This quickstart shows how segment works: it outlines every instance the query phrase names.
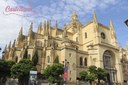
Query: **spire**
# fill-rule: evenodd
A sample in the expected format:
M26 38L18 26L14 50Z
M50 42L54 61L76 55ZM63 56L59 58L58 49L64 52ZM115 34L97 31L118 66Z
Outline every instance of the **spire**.
M49 34L48 32L49 36L51 33L51 21L52 20L48 21L48 25L49 29L48 27Z
M33 23L31 23L29 30L28 36L31 36L33 31L32 32L33 27Z
M58 29L58 23L56 19L55 28L56 29Z
M46 21L44 21L44 26L43 24L44 32L43 30L44 34L43 32L44 36L46 33Z
M77 12L73 12L72 17L72 21L74 21L78 20L78 17L76 13Z
M99 32L98 23L96 13L94 10L93 14L93 18L94 28L94 32L97 33Z
M7 49L7 43L4 49L5 52Z
M46 35L48 35L49 23L47 19L46 22Z
M22 41L23 32L23 28L22 26L19 32L18 39L18 41Z
M113 30L114 30L114 28L112 20L110 18L110 29Z
M12 47L15 47L15 41L16 41L15 39L12 45Z
M111 36L116 38L114 28L111 18L110 21L110 26Z
M93 22L97 22L97 18L96 13L94 10L93 17Z
M40 24L38 28L38 33L41 33L42 29L42 22L40 22Z
M111 38L111 43L115 46L117 46L117 42L115 32L114 27L111 19L110 22L110 30L111 36L112 40Z
M23 27L21 27L19 34L21 37L23 34Z
M9 51L11 47L11 46L11 40L8 46Z
M63 30L63 38L66 38L67 36L66 24L65 23Z

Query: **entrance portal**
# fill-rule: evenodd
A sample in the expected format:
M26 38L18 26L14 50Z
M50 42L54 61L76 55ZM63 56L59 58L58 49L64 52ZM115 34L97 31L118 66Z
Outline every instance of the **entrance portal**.
M103 61L104 67L106 70L108 74L107 75L107 81L109 85L110 85L114 84L112 83L116 81L115 78L116 71L115 68L115 56L113 52L107 50L107 51L104 52L103 57Z

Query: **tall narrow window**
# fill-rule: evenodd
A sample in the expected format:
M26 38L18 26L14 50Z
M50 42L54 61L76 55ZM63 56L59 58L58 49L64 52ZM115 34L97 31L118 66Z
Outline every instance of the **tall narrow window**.
M17 64L18 60L18 56L17 55L15 61Z
M85 58L84 61L84 66L87 66L87 58Z
M83 59L84 58L80 57L80 66L84 65L83 64Z
M76 37L76 42L78 42L78 37Z
M48 63L50 63L50 56L47 57Z
M87 33L85 31L85 38L87 38Z

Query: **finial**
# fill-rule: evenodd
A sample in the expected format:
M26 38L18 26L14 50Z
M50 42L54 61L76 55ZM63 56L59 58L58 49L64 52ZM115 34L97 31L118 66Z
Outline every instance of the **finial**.
M95 10L93 13L93 21L96 22L97 22L97 18Z
M114 29L113 23L111 18L110 20L110 29Z
M7 49L7 43L4 49L5 52Z
M40 22L38 29L38 33L41 33L42 29L42 22Z
M19 35L23 35L23 27L21 27L19 34Z
M66 38L67 36L66 24L64 24L63 31L63 38Z
M12 45L12 47L15 47L15 41L16 41L15 39Z
M31 36L33 27L33 23L31 23L29 30L28 36Z
M33 22L32 21L30 27L32 30L33 26Z
M72 21L77 20L78 17L76 11L74 11L72 15L72 20L74 20Z
M8 49L12 48L11 47L11 40L8 46Z
M56 29L58 29L58 21L56 19L55 28Z

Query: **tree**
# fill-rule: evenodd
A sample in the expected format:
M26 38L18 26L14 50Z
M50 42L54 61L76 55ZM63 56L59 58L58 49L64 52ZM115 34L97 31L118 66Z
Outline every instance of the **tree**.
M101 68L97 68L97 75L98 81L98 85L100 85L100 80L104 80L105 82L107 74L106 70Z
M32 63L33 61L34 66L36 66L38 62L38 51L36 50L32 58Z
M81 80L86 81L88 73L86 72L88 71L83 70L85 71L81 71L79 74L79 77Z
M90 83L90 85L92 85L92 81L96 80L97 78L96 74L89 72L88 72L86 80L87 81L91 82Z
M97 78L95 74L88 71L89 70L85 71L86 70L82 71L79 73L79 75L80 79L84 81L89 81L90 83L90 85L93 83L91 82L97 79Z
M97 67L93 65L91 66L89 66L88 71L91 73L97 74Z
M0 85L2 82L5 83L7 77L11 77L11 67L16 63L14 61L8 60L10 61L0 60L0 81L1 79Z
M15 62L11 60L7 60L9 61L6 61L8 70L7 73L7 77L11 77L11 70L12 66L16 63Z
M7 73L8 68L6 67L8 67L6 62L4 60L0 60L0 84L1 84L6 81L3 81L6 79Z
M20 62L12 66L11 71L11 73L12 77L17 78L18 78L19 84L20 85L28 85L29 75L30 70L36 70L36 69L33 64L32 61L31 61L27 59L23 59L19 61Z
M50 83L60 83L60 82L62 79L61 75L64 73L64 66L63 65L58 63L59 64L54 64L50 66L46 66L48 67L44 70L44 74Z
M89 81L91 85L93 83L91 82L97 79L98 79L98 84L100 84L100 80L105 80L107 75L106 70L101 68L97 68L96 66L91 66L87 69L89 70L83 71L79 73L81 80L85 81Z

